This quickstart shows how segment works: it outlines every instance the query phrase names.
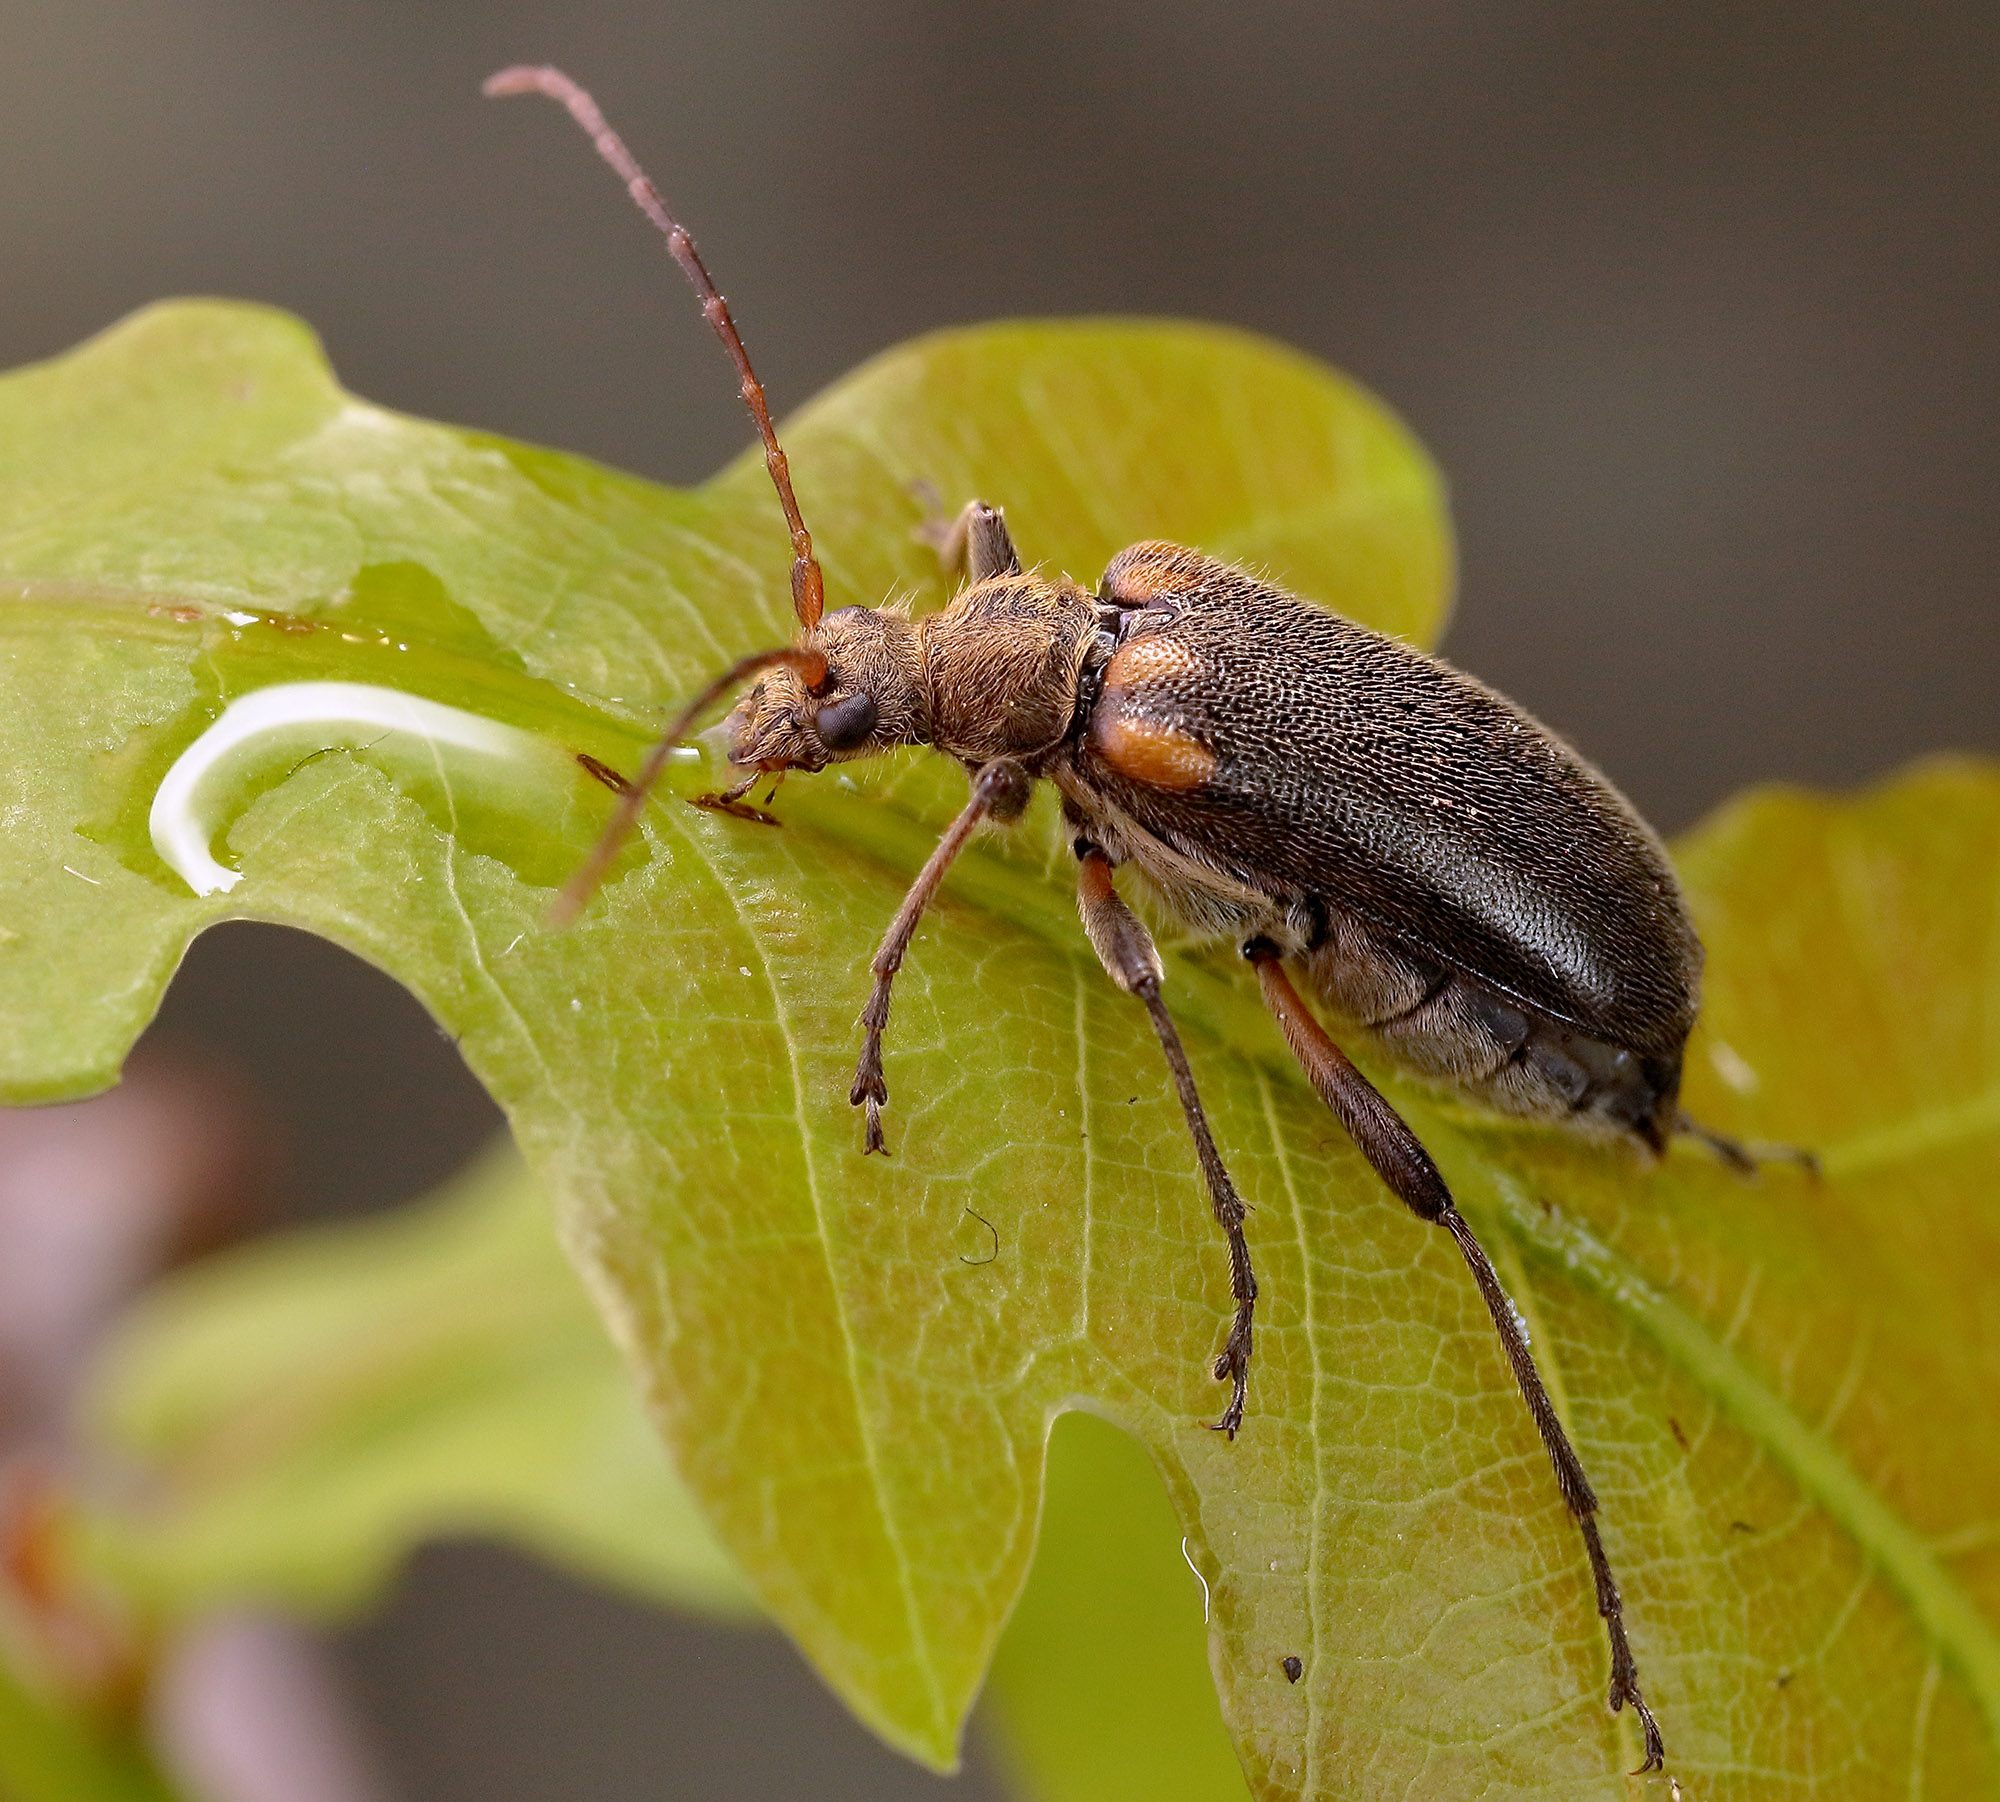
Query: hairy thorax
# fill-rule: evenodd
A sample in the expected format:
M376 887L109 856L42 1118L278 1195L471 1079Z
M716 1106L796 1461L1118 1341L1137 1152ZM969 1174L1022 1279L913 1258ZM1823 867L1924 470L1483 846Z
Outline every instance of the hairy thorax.
M994 577L963 592L946 609L917 621L922 689L927 699L931 741L942 751L972 766L1008 756L1034 767L1060 747L1071 733L1084 671L1096 647L1099 609L1090 595L1072 583L1029 574Z

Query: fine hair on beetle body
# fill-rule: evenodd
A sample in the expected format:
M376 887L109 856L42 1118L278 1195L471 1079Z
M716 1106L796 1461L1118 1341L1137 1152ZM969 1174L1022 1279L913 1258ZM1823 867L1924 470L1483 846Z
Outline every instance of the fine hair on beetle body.
M1157 1038L1228 1253L1233 1313L1212 1370L1230 1390L1216 1429L1232 1439L1245 1423L1257 1288L1239 1199L1163 998L1164 970L1150 932L1119 892L1112 872L1127 867L1180 922L1237 944L1303 1074L1386 1185L1422 1221L1447 1230L1468 1267L1583 1539L1610 1652L1609 1707L1633 1707L1645 1735L1644 1771L1661 1768L1665 1747L1641 1688L1589 1481L1536 1369L1519 1316L1429 1154L1393 1107L1350 1061L1298 989L1405 1073L1503 1112L1658 1154L1676 1132L1694 1136L1739 1170L1755 1167L1749 1152L1691 1122L1678 1106L1682 1057L1698 1006L1702 953L1664 847L1607 780L1545 728L1469 675L1196 550L1162 542L1136 543L1113 558L1095 592L1022 565L1000 509L975 499L932 535L944 563L965 579L945 608L917 619L891 607L824 610L824 586L768 408L728 309L690 238L585 92L558 70L516 67L490 78L487 94L542 93L567 107L667 239L735 367L790 529L798 641L743 657L692 697L622 793L608 830L556 903L557 921L573 919L610 868L675 746L712 705L749 684L717 732L738 780L696 804L762 821L743 799L757 782L921 744L960 761L971 796L914 880L875 954L851 1102L862 1111L863 1150L885 1151L883 1047L895 979L924 909L979 826L1018 820L1039 780L1055 785L1075 860L1082 927L1111 980L1140 1003Z

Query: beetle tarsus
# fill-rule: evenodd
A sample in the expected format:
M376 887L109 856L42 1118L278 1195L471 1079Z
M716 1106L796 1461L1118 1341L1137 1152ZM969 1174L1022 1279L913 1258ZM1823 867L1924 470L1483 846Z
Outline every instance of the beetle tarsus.
M1641 1697L1635 1683L1620 1687L1614 1684L1610 1700L1611 1711L1616 1712L1627 1702L1632 1706L1641 1722L1645 1743L1645 1758L1632 1774L1637 1775L1660 1770L1664 1767L1665 1751L1662 1736L1651 1712Z
M1640 1691L1637 1669L1623 1622L1621 1598L1604 1554L1593 1511L1578 1518L1590 1559L1597 1592L1597 1610L1604 1621L1611 1648L1612 1669L1607 1697L1609 1709L1615 1714L1629 1704L1641 1722L1645 1748L1644 1762L1633 1775L1657 1770L1663 1767L1665 1752L1660 1730Z
M746 802L744 798L760 779L762 772L754 769L743 780L720 792L709 792L690 797L690 804L704 810L718 812L737 819L776 827L782 824L780 820L757 806ZM767 804L775 797L776 782L765 798Z
M617 770L589 753L578 751L573 754L576 762L587 774L614 793L622 796L629 793L634 785Z
M850 1105L864 1108L864 1154L886 1154L887 1149L881 1126L881 1115L888 1093L881 1062L881 1039L888 1012L888 987L879 982L863 1015L865 1039L850 1093Z
M1250 1299L1239 1302L1229 1337L1213 1364L1213 1375L1218 1382L1227 1381L1234 1383L1231 1398L1220 1419L1208 1424L1211 1430L1220 1432L1233 1441L1243 1421L1247 1399L1247 1376L1251 1352L1254 1287Z

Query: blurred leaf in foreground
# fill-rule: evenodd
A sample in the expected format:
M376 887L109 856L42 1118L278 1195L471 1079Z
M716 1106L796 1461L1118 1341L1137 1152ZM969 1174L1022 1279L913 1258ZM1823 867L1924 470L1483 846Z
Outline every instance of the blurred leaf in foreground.
M510 1154L494 1153L426 1207L365 1224L296 1232L210 1260L165 1285L131 1320L100 1373L99 1434L137 1462L139 1482L98 1539L124 1590L168 1618L225 1604L268 1603L307 1613L346 1612L371 1599L415 1542L456 1533L512 1539L585 1576L686 1608L741 1617L753 1611L746 1591L667 1467L616 1352L555 1245L547 1205Z
M295 325L246 308L159 308L71 356L0 384L0 647L8 829L0 864L0 1075L15 1100L75 1094L108 1079L195 930L234 914L308 926L374 959L422 997L502 1104L704 1514L751 1589L863 1717L912 1754L944 1764L1029 1563L1050 1420L1086 1402L1147 1445L1212 1598L1211 1663L1253 1790L1270 1797L1669 1795L1667 1777L1630 1786L1632 1727L1602 1712L1603 1647L1573 1535L1487 1324L1451 1250L1390 1203L1298 1080L1227 954L1176 952L1168 983L1252 1217L1264 1297L1250 1428L1234 1446L1205 1431L1224 1279L1188 1151L1143 1026L1082 946L1049 813L962 860L906 971L890 1053L895 1158L862 1161L845 1097L866 954L964 786L920 758L787 785L780 833L664 804L577 932L542 930L550 890L606 809L573 753L629 769L657 712L732 655L785 634L784 540L754 461L676 494L548 453L395 417L340 393ZM1704 834L1687 865L1712 954L1709 1017L1691 1052L1688 1105L1725 1128L1817 1146L1827 1181L1777 1169L1748 1185L1684 1146L1660 1169L1395 1090L1495 1251L1599 1488L1640 1660L1684 1789L1698 1797L1992 1795L2000 1714L2000 1453L1977 1431L2000 1359L1991 1304L2000 1024L1994 780L1953 766L1843 808L1788 796L1751 800ZM802 414L787 439L837 604L943 593L910 536L913 480L1002 502L1026 551L1089 578L1123 542L1160 534L1251 563L1352 616L1424 639L1439 622L1450 560L1437 483L1414 444L1369 398L1288 352L1201 328L1089 324L989 327L892 351ZM179 817L241 881L199 900L155 849L153 803L191 745L243 694L303 680L415 695L484 724L490 754L326 711L240 745Z
M0 1660L0 1793L11 1802L176 1802L176 1797L147 1756L119 1726L61 1711L23 1682Z

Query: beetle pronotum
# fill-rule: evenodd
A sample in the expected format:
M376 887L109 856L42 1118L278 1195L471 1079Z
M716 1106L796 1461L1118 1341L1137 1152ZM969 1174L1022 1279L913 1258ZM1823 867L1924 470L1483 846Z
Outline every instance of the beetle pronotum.
M1257 1289L1238 1199L1162 996L1163 968L1149 931L1116 891L1113 869L1132 865L1169 912L1196 929L1236 939L1303 1073L1386 1184L1420 1219L1449 1231L1476 1283L1584 1541L1610 1649L1609 1707L1633 1707L1644 1729L1644 1771L1661 1768L1664 1744L1642 1694L1588 1479L1538 1375L1519 1316L1422 1143L1329 1036L1294 984L1295 971L1332 1013L1404 1069L1503 1111L1661 1150L1671 1133L1692 1134L1739 1168L1751 1159L1678 1109L1682 1053L1695 1016L1703 954L1661 843L1602 775L1512 703L1442 661L1333 615L1195 550L1149 541L1114 556L1096 593L1022 567L999 509L971 501L937 543L966 581L945 609L923 618L852 606L823 617L823 582L763 393L728 309L687 233L585 91L555 68L514 67L486 82L487 95L539 92L565 105L663 235L735 366L790 530L798 642L746 656L705 686L668 727L555 910L572 919L603 878L676 745L706 708L753 676L760 678L723 725L737 785L700 803L735 812L755 781L918 744L958 759L971 775L971 796L914 881L876 953L851 1101L864 1111L865 1150L882 1151L883 1041L895 978L923 910L980 824L1018 820L1038 779L1055 783L1075 856L1083 928L1112 980L1142 1003L1161 1046L1229 1252L1234 1315L1213 1373L1232 1388L1216 1429L1233 1438L1243 1423Z

